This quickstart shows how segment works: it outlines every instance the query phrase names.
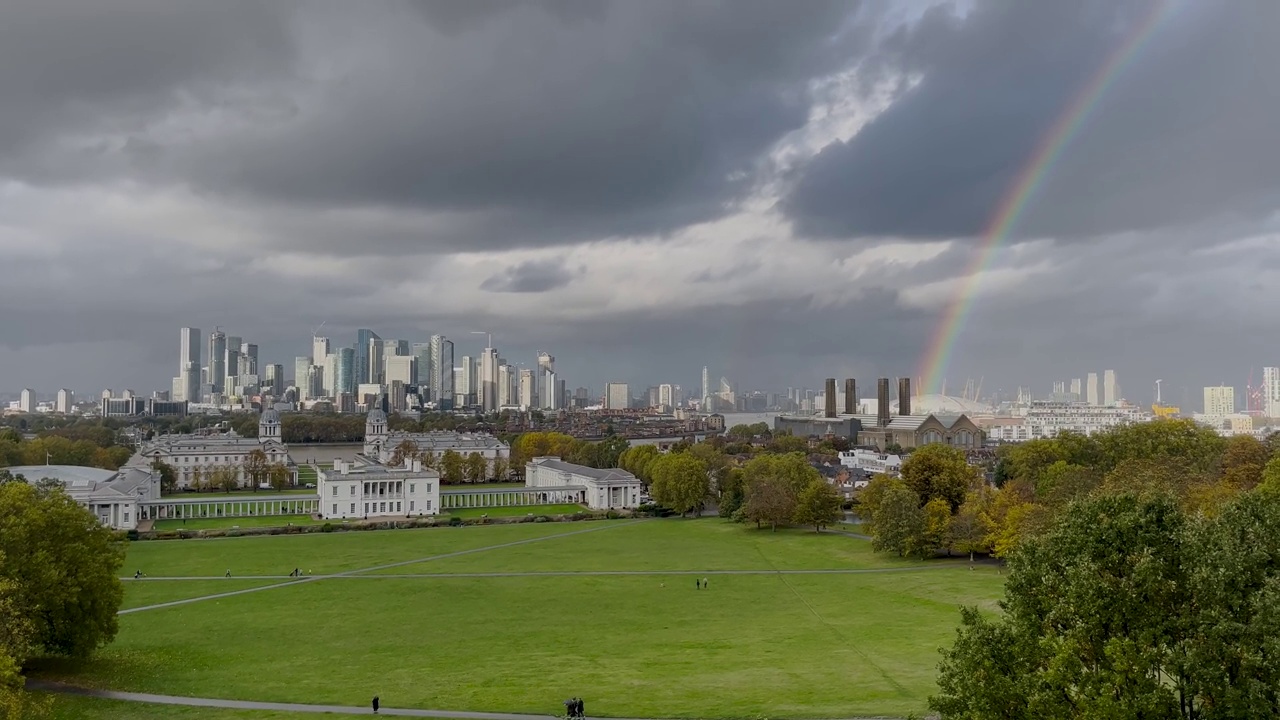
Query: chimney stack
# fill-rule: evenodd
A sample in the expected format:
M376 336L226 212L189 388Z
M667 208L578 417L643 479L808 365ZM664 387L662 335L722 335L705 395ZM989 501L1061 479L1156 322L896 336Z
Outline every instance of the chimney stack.
M877 427L888 427L890 421L889 403L890 397L890 380L887 378L879 378L877 381Z
M900 378L898 387L899 413L900 416L911 416L911 385L910 378Z
M836 395L836 380L833 378L828 378L825 382L824 398L825 402L825 417L830 418L836 417L836 410L837 406Z
M849 378L845 380L844 389L844 413L850 415L857 414L856 379Z

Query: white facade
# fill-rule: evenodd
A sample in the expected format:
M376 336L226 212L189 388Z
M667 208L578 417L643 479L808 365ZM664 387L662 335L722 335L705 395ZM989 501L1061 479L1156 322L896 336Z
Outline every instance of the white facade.
M1228 386L1212 386L1203 388L1203 415L1220 417L1234 414L1236 410L1235 405L1235 388Z
M1059 432L1066 430L1088 435L1128 423L1149 421L1152 416L1140 408L1124 404L1108 407L1083 403L1048 401L1033 401L1029 404L1015 407L1015 413L1021 417L1021 423L994 422L989 425L983 424L989 441L1014 442L1053 437ZM1005 418L994 418L995 422Z
M15 476L21 475L28 482L34 484L45 478L59 481L72 500L85 507L104 525L117 529L127 530L137 528L140 503L160 499L160 475L145 469L127 467L117 471L77 466L55 465L9 467L5 469Z
M297 469L289 455L288 446L282 442L279 414L270 408L259 419L259 438L245 438L233 432L215 435L162 435L144 444L127 465L136 468L148 468L157 461L166 463L175 470L178 488L190 487L198 477L207 480L213 471L222 467L233 467L237 472L237 483L242 486L251 482L244 470L244 465L253 450L262 449L269 464L282 464L289 468L292 475L292 482L296 484Z
M630 473L620 469L597 469L565 462L557 457L539 457L531 460L526 466L526 486L530 488L545 488L552 489L581 488L586 504L592 509L599 510L636 508L641 504L640 496L643 486L640 480Z
M844 451L839 454L840 463L847 468L873 473L882 473L896 476L901 469L902 461L901 456L881 453L874 450L856 448L849 451Z
M510 459L510 447L493 435L478 433L462 433L447 431L436 431L417 433L389 430L385 413L378 408L369 412L366 424L363 455L380 463L390 463L397 447L403 442L408 441L416 445L419 453L432 453L437 459L450 449L465 457L473 453L478 453L487 460L491 469L496 458Z
M384 361L384 382L389 385L397 380L405 385L414 385L417 381L417 358L411 355L386 355Z
M1085 402L1090 405L1099 405L1098 382L1098 378L1097 373L1087 373L1087 381Z
M71 390L63 388L58 391L56 398L55 410L60 413L65 414L69 414L72 410L74 403L74 397Z
M19 410L25 413L29 413L34 412L35 407L34 394L33 390L29 389L22 389L20 395L19 406Z
M608 383L606 386L605 401L605 409L629 409L631 398L628 384L624 383Z
M1114 370L1104 370L1103 383L1103 399L1102 404L1106 406L1110 406L1114 405L1120 400L1118 383L1116 378L1116 374Z
M324 519L348 519L378 517L401 517L439 514L440 506L440 481L438 472L422 467L420 462L413 461L405 467L388 467L384 465L359 465L337 459L332 470L321 470L318 474L318 490L320 501L320 513Z
M1268 418L1280 418L1280 367L1263 367L1263 410Z

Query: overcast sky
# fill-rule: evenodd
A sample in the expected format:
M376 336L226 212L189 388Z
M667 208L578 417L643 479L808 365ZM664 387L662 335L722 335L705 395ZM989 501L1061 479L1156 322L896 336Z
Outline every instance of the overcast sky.
M1148 12L1149 2L758 2L753 0L236 2L16 0L0 9L0 390L166 389L177 368L179 326L214 327L259 342L264 360L284 363L307 352L313 327L346 345L358 326L416 341L438 331L457 340L457 355L477 353L485 329L508 360L531 364L538 349L552 351L571 387L609 382L696 384L702 365L747 387L819 386L823 377L917 376L928 341L961 286L979 236L1051 125ZM1178 403L1184 386L1197 407L1202 384L1243 384L1280 359L1280 2L1173 3L1048 174L1003 250L977 281L978 297L948 368L949 390L984 376L984 389L1034 387L1115 367L1128 397L1148 403L1156 377Z

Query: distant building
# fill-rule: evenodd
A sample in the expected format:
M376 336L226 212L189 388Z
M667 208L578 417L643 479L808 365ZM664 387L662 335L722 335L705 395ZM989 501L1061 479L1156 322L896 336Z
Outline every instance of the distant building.
M32 413L35 409L34 391L30 389L23 389L20 394L19 407L19 411L26 413Z
M1120 401L1120 392L1115 370L1105 370L1103 378L1103 399L1102 404L1106 406L1114 406Z
M1203 388L1203 414L1210 416L1216 416L1220 417L1234 414L1236 410L1235 403L1235 388L1228 386L1211 386Z
M163 462L175 470L178 488L190 487L196 479L206 479L218 467L233 467L237 472L238 484L243 486L251 482L244 472L244 465L250 452L259 448L266 454L268 463L282 464L289 468L292 475L292 482L296 484L297 469L289 455L288 445L283 444L279 414L273 408L263 412L259 419L259 438L245 438L233 432L214 435L183 434L179 435L162 435L144 444L128 463L129 467L149 468L154 462Z
M28 482L34 484L45 478L58 481L72 500L85 507L105 526L125 530L136 528L140 514L140 504L160 498L160 476L146 468L126 467L117 471L78 466L58 465L11 466L5 469L15 477L20 475Z
M605 400L604 409L630 409L631 399L629 389L629 385L625 383L608 383L606 386Z
M887 474L896 476L901 468L902 460L899 455L882 453L866 449L856 448L839 454L840 463L845 467L871 474Z
M438 514L440 507L440 475L434 470L423 468L419 460L409 460L403 468L371 463L354 463L338 459L331 470L320 470L317 476L321 515L326 519L415 516Z
M64 414L68 414L72 412L74 405L74 397L72 391L63 387L57 393L55 407L56 412Z
M494 460L500 458L510 460L510 447L493 435L478 433L463 433L447 431L434 431L419 433L389 430L386 413L379 408L369 411L366 424L363 453L367 458L382 464L390 463L398 446L407 441L415 444L419 453L430 453L439 459L448 449L465 456L476 452L487 460L491 469Z
M635 508L641 504L640 496L643 486L640 480L630 473L619 469L597 469L565 462L557 457L550 456L533 458L526 466L526 488L545 488L550 491L574 488L581 490L580 501L585 503L592 509L598 510Z

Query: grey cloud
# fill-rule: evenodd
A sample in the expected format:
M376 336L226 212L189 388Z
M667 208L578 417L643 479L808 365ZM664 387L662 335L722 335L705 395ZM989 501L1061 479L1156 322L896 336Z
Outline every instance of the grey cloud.
M882 44L881 61L920 75L922 80L848 142L829 145L805 168L783 206L803 233L825 237L880 235L950 237L980 235L1053 123L1126 38L1152 3L1145 1L1092 0L1085 3L979 3L965 19L934 11L915 27ZM1015 232L1021 236L1077 236L1172 225L1224 212L1258 217L1274 208L1280 193L1280 147L1272 140L1273 128L1280 124L1280 76L1262 69L1280 66L1280 4L1245 2L1218 4L1177 3L1133 61L1122 66L1113 84L1046 178Z
M669 231L725 213L749 186L760 153L808 119L807 80L851 64L860 53L851 36L856 0L817 0L796 5L754 0L655 0L648 2L566 3L378 3L311 5L296 13L233 5L191 14L177 7L150 22L139 12L143 35L130 43L128 12L104 19L107 37L94 40L95 15L66 10L66 34L48 29L57 14L37 3L25 8L25 44L45 47L0 77L0 97L17 85L36 101L24 122L21 157L9 160L10 174L54 183L61 172L80 182L88 175L180 184L243 202L453 213L462 220L440 231L427 224L414 236L384 239L386 246L449 249L562 243L592 237ZM77 136L109 138L69 152L60 142L70 130L58 122L40 128L83 97L99 125L75 122ZM193 133L159 130L147 123L181 111L206 114ZM82 33L90 40L81 63L61 59ZM67 80L39 88L47 68ZM339 241L324 249L345 250L351 243ZM99 56L102 69L85 69Z
M581 270L570 270L562 262L555 260L522 262L488 278L480 285L481 289L493 292L516 293L541 293L566 286L576 277L581 274Z

